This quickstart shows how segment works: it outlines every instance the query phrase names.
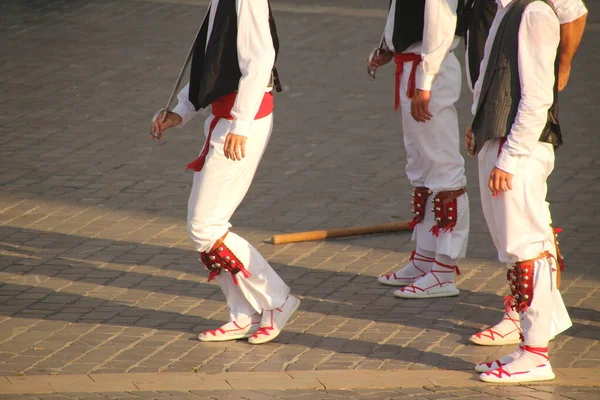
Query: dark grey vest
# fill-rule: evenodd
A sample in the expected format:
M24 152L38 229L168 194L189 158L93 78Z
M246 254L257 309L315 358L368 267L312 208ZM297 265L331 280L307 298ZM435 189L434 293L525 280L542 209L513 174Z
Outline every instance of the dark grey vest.
M470 79L473 86L479 77L479 72L480 64L483 58L484 49L490 28L496 13L497 5L495 0L469 0L465 7L465 13L464 17L465 25L465 29L468 33L465 43L468 50L468 58L467 60Z
M206 107L219 98L234 92L238 90L239 82L241 75L237 53L237 13L235 0L220 0L216 11L210 38L207 45L208 29L208 16L207 16L195 41L190 76L189 100L194 105L196 110ZM274 48L277 56L279 45L276 27L271 8L269 3L269 24ZM272 72L273 87L280 93L281 87L275 66Z
M478 149L482 148L485 142L492 139L505 137L509 135L517 113L519 103L521 99L520 82L518 67L518 32L525 7L534 1L546 1L544 0L516 0L504 17L499 26L491 51L483 82L476 114L472 126ZM540 135L539 141L553 144L556 150L562 143L562 137L558 120L557 93L557 79L555 79L554 94L554 103L548 111L548 119L546 125ZM555 64L555 76L557 76L557 64Z
M404 51L412 45L423 40L425 0L396 0L395 9L395 17L392 42L396 53L400 53ZM457 22L456 35L462 36L464 33L464 24L462 18L464 7L464 0L458 0L457 15ZM390 0L390 9L393 2Z

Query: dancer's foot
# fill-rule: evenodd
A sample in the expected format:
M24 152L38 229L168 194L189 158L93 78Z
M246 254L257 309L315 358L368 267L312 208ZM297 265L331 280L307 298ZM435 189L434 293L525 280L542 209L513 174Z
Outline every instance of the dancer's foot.
M492 327L483 330L475 334L470 336L469 340L473 343L480 345L493 346L497 346L515 344L521 342L520 333L520 318L517 312L511 310L511 311L505 313L502 321Z
M285 302L281 307L271 310L265 310L262 315L260 327L248 340L249 343L254 344L260 344L265 343L274 339L278 336L295 311L299 308L300 300L292 295L289 295Z
M217 329L205 331L198 335L198 340L205 342L209 342L224 341L248 338L257 332L260 326L261 315L257 313L242 320L234 321L229 322Z
M475 365L475 371L480 372L486 372L491 371L508 364L520 357L524 353L522 348L520 344L514 351L507 355L491 362L486 362Z
M492 383L515 383L552 380L555 376L550 364L548 356L548 348L538 348L527 346L522 346L523 352L520 357L509 363L496 369L480 374L480 379L485 382Z
M393 273L380 276L377 280L382 284L390 286L405 286L413 283L420 278L424 276L431 270L432 264L435 260L434 258L423 255L419 253L416 250L411 253L410 261L406 266Z
M394 291L394 296L402 298L427 298L450 297L459 295L459 291L455 284L454 275L454 271L458 270L457 266L451 266L435 261L431 271L414 283Z

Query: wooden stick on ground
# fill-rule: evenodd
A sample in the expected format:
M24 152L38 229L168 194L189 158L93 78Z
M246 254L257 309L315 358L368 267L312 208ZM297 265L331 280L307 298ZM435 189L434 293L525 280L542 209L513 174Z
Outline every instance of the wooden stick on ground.
M409 221L397 221L399 222L384 223L380 224L324 230L302 232L274 235L271 239L271 243L276 244L310 241L351 236L390 232L405 231L411 230L409 227Z

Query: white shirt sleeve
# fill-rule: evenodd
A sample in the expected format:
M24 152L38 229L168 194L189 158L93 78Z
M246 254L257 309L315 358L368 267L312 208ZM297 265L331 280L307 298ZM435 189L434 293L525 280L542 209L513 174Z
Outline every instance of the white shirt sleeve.
M548 111L553 102L555 77L554 68L560 37L559 22L553 10L546 4L542 2L532 2L524 11L519 29L518 58L521 96L515 120L495 166L513 175L521 158L529 156L536 145L547 122Z
M557 15L561 24L569 23L585 15L588 11L583 1L581 0L552 0Z
M194 106L189 99L189 82L179 93L177 97L178 103L172 111L173 112L181 116L182 121L177 127L184 127L191 119L197 115L197 112Z
M449 52L455 37L457 18L457 11L458 0L429 0L425 2L425 7L423 40L421 50L422 61L417 72L416 81L416 87L422 90L431 90L434 81L440 70L442 63Z
M269 25L269 10L267 0L237 0L238 30L237 44L239 65L242 75L239 84L237 97L231 113L233 120L230 130L233 134L248 136L251 125L257 113L268 86L275 60L275 51Z

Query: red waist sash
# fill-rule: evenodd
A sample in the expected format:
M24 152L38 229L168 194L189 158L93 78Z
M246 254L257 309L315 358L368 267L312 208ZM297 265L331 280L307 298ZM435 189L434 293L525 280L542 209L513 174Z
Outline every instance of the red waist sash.
M187 165L186 169L190 169L199 172L203 168L210 146L210 141L214 130L219 121L222 119L232 120L231 111L234 105L237 95L237 91L218 99L211 103L212 113L214 117L211 122L209 128L209 132L202 150L198 158ZM263 118L272 113L274 105L272 92L266 92L254 120Z
M408 62L412 62L412 66L407 87L407 98L413 98L416 88L416 71L419 64L421 63L422 59L420 54L412 53L394 53L394 60L396 64L395 79L395 110L399 109L400 102L400 98L399 94L404 63Z

